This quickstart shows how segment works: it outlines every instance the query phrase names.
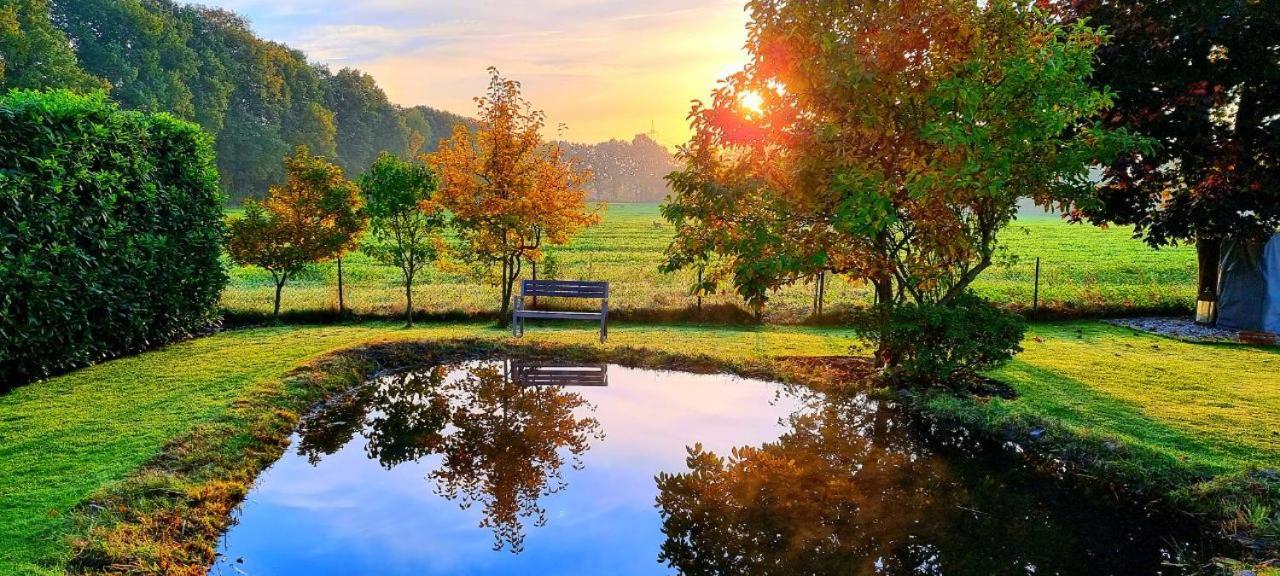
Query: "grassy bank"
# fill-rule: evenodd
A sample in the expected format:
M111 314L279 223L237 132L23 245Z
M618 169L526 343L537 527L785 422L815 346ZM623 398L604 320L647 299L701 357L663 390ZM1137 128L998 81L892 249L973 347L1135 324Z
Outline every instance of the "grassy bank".
M226 417L240 401L283 392L282 377L289 371L326 353L364 343L387 340L468 338L503 339L507 333L488 324L452 323L405 330L390 324L320 327L278 327L228 332L103 364L19 389L0 397L0 570L0 574L42 573L40 567L59 567L68 554L67 537L74 527L67 513L94 494L126 478L156 456L165 444L199 426ZM770 355L841 354L852 342L848 332L789 327L704 329L690 326L651 327L618 325L611 327L609 348L640 347L672 351L703 351L731 359L765 358ZM591 343L596 333L575 327L530 329L528 341Z
M280 448L268 440L287 434L292 414L324 388L285 385L285 374L328 353L373 342L471 338L491 342L506 342L505 331L479 323L438 323L407 331L386 323L345 326L290 326L230 332L115 361L15 390L0 398L0 574L59 574L72 551L70 535L84 532L72 513L89 501L110 503L122 493L185 493L193 489L155 471L176 468L192 478L217 469L249 466L245 461L268 462ZM1241 474L1280 460L1280 388L1269 383L1280 370L1280 352L1262 349L1186 344L1091 322L1034 325L1023 356L997 374L1021 392L1020 398L950 406L992 424L1017 420L1046 421L1079 436L1117 444L1119 453L1166 456L1138 461L1134 466L1165 461L1169 475ZM623 324L612 327L610 343L599 351L634 356L639 348L675 354L706 354L716 362L736 365L769 362L779 356L839 355L854 342L849 332L837 329L774 326L747 328ZM595 351L594 332L572 327L531 329L525 342L576 345ZM191 495L194 502L225 502L235 491L235 482L204 486ZM117 546L128 546L130 537L118 535Z
M917 397L916 406L939 422L979 430L1015 441L1094 481L1113 483L1125 491L1141 493L1201 516L1238 542L1254 549L1255 561L1271 558L1280 550L1280 473L1280 349L1182 342L1099 323L1064 323L1034 325L1017 360L991 374L1018 392L1016 400L961 398L939 394Z
M1042 259L1040 300L1042 305L1065 315L1129 308L1159 310L1186 308L1194 299L1195 251L1186 247L1156 251L1131 238L1131 231L1123 226L1106 229L1068 224L1052 214L1023 217L1003 233L1011 263L987 271L975 287L982 295L1017 309L1029 308L1033 301L1035 258ZM569 246L549 250L557 262L558 278L607 280L611 282L611 306L616 312L682 310L694 304L687 291L696 281L693 273L662 274L657 271L664 251L675 230L661 218L656 204L617 204L608 206L601 224L577 236ZM414 300L424 312L473 314L497 309L498 289L461 269L430 269L419 278ZM398 272L355 252L344 261L347 305L362 315L394 315L401 309L403 298ZM336 266L329 264L315 266L284 289L283 308L298 312L337 310ZM273 290L269 274L255 268L233 267L231 284L223 294L223 305L233 314L262 315L271 311ZM812 285L796 285L772 296L765 316L773 321L796 321L807 317L812 297ZM864 287L837 280L828 282L827 299L829 310L870 300L870 292ZM741 303L730 293L708 298L707 305Z

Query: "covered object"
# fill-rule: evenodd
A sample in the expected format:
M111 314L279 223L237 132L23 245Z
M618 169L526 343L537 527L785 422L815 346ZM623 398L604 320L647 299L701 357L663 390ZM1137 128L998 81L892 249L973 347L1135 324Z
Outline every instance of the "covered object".
M1217 325L1222 328L1245 331L1261 331L1280 334L1280 233L1264 244L1256 242L1236 241L1224 244L1220 270Z

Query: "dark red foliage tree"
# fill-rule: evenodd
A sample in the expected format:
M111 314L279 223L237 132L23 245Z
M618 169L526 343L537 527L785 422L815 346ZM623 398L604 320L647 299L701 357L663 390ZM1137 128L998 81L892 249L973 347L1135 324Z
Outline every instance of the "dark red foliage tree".
M1103 115L1109 124L1128 127L1159 140L1155 153L1130 153L1105 168L1105 183L1094 206L1082 206L1077 215L1093 221L1136 225L1136 234L1154 247L1194 241L1199 252L1199 301L1216 302L1219 253L1223 239L1260 240L1275 232L1280 223L1280 2L1269 0L1072 0L1070 7L1076 17L1087 18L1091 25L1106 27L1114 38L1099 50L1094 81L1116 92L1115 106Z

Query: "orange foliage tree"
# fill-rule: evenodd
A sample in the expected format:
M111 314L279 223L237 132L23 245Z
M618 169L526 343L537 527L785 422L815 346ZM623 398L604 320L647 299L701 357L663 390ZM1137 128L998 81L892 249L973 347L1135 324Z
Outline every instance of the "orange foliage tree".
M545 125L545 116L522 97L520 83L502 77L496 69L489 68L491 80L487 95L476 99L478 109L477 126L474 131L459 123L451 138L441 142L439 150L425 158L440 174L439 201L449 212L462 244L460 254L467 260L489 267L500 266L499 284L502 290L501 315L508 313L515 280L520 277L523 260L539 261L543 245L565 244L579 229L599 223L598 213L587 209L585 187L593 175L566 156L558 144L545 142L540 134Z
M252 200L245 202L245 216L231 220L228 251L232 259L240 264L258 266L270 272L275 284L274 318L279 319L281 293L285 284L308 264L337 258L354 248L366 224L358 187L346 179L341 168L318 156L313 156L307 147L299 145L294 155L285 159L287 180L284 185L271 187L267 198L260 203Z

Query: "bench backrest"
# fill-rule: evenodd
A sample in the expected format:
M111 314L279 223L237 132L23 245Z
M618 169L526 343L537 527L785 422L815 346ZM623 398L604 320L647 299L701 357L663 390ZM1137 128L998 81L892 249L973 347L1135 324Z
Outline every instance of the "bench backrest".
M527 296L557 297L564 298L596 298L603 299L608 298L608 282L542 280L523 280L521 285L522 295Z

